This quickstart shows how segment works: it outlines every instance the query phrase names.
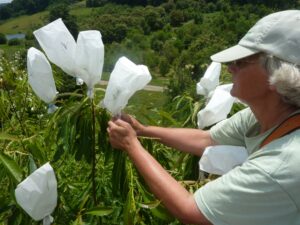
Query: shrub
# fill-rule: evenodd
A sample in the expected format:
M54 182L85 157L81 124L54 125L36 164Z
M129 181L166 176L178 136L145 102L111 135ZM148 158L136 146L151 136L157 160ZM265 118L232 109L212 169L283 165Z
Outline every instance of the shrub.
M7 42L6 36L2 33L0 33L0 44L6 44Z
M181 25L184 21L185 17L184 19L184 15L182 11L177 10L173 10L170 14L170 22L173 27L177 27Z
M8 45L11 46L21 45L22 44L22 40L21 39L13 38L14 39L10 39L8 42Z
M145 34L147 34L153 31L159 30L163 28L164 24L164 22L161 13L159 13L159 11L149 7L145 13L144 20L143 20L141 25L143 29Z
M170 68L170 64L169 64L167 59L164 57L160 60L159 67L159 71L162 76L164 76L168 73Z
M34 36L32 31L30 30L31 31L27 31L25 35L25 39L28 40L35 40Z

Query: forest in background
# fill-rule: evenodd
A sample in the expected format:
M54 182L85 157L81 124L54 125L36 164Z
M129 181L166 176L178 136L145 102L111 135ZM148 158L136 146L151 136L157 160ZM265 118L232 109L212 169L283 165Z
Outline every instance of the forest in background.
M58 181L58 205L53 214L56 224L179 224L149 192L143 180L122 152L112 151L107 139L106 127L111 115L97 105L104 93L100 91L92 102L85 96L85 87L78 88L73 80L57 67L53 66L54 74L59 93L56 103L60 108L52 115L46 114L47 108L35 95L27 83L26 60L27 49L32 46L39 47L32 34L33 31L58 18L62 18L76 40L79 31L88 30L97 30L101 32L105 48L104 74L110 73L119 57L124 55L137 64L143 64L148 66L154 80L164 80L166 102L159 106L145 104L147 97L140 99L139 106L128 105L128 109L139 108L134 111L138 119L142 118L147 124L180 127L196 127L196 114L205 103L205 99L196 95L195 85L205 71L210 62L210 55L235 44L258 19L272 12L299 7L299 1L228 0L208 1L210 0L126 1L91 0L83 1L39 0L14 0L12 4L0 7L0 172L0 224L35 224L16 203L13 192L19 182L44 163L50 161L55 170ZM176 179L192 192L210 179L198 180L197 158L176 152L150 139L142 139L143 144ZM25 39L7 40L6 25L14 21L26 22L33 17L37 18L19 31L19 26L13 27L16 33L25 33ZM224 65L222 73L222 83L230 82L230 78ZM232 110L231 115L241 108L237 105Z

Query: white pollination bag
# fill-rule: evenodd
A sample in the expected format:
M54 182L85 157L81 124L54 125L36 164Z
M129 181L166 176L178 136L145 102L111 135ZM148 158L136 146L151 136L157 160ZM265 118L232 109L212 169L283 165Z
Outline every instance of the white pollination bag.
M144 88L146 84L150 82L151 78L150 72L146 66L142 65L137 65L135 64L125 57L121 57L117 62L110 76L109 82L106 91L105 96L102 102L102 106L109 110L114 116L120 115L121 111L127 104L129 99L136 91Z
M88 87L88 96L93 99L93 91L94 85L100 82L102 73L104 58L104 47L101 36L101 33L98 31L89 30L91 31L84 31L80 32L77 39L76 56L75 60L76 70L76 76L84 81Z
M219 80L221 69L221 64L216 62L212 62L209 66L205 73L196 86L197 94L201 95L208 96L210 92L214 90L219 84Z
M226 118L236 100L235 98L231 96L230 91L232 88L232 84L227 84L218 86L219 84L219 80L221 69L221 63L212 62L206 71L204 75L197 84L196 88L197 90L197 94L204 95L208 101L205 107L198 112L198 127L201 129L212 125Z
M241 165L246 160L248 156L248 152L247 151L244 147L238 146L219 145L217 146L211 146L206 148L199 162L199 167L201 171L203 171L214 174L222 175L228 172L235 167Z
M75 70L74 61L76 50L76 43L73 37L61 19L58 19L33 32L34 35L50 61L59 67L65 72L70 75L75 77Z
M57 183L54 171L50 164L48 162L35 171L17 186L15 193L16 198L17 202L24 210L27 213L36 221L43 220L43 225L50 225L53 220L51 214L54 210L57 204Z
M51 113L55 111L56 107L53 103L56 97L57 92L50 64L43 53L35 48L31 47L27 53L27 61L28 81L36 95L40 98L46 103L48 104L48 113Z
M227 118L227 116L230 111L235 100L236 99L232 97L230 93L231 87L232 89L232 84L225 84L227 85L222 85L217 87L213 93L212 97L211 98L205 108L200 110L197 115L198 119L197 123L200 130L204 128Z

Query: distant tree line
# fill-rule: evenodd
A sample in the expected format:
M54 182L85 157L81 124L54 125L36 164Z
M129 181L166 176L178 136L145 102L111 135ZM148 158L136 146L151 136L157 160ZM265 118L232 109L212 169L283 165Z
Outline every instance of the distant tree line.
M102 6L108 3L125 4L130 6L143 5L143 6L148 5L152 5L157 6L167 2L172 3L185 2L189 2L189 0L185 1L179 0L87 0L86 2L86 6L89 7L95 7ZM220 2L238 4L261 4L275 9L288 8L294 8L298 6L299 4L298 0L290 0L292 1L286 0L285 1L279 0L224 0ZM209 3L213 3L215 4L221 1L209 0L198 0L201 2Z
M0 20L5 20L12 17L25 14L33 14L45 10L49 5L65 3L70 4L81 0L15 0L11 3L0 7ZM220 4L226 3L237 4L251 4L264 5L271 8L275 9L290 8L296 8L299 4L298 0L284 0L286 1L278 0L221 0L217 1L211 0L198 0L202 4L210 4L213 9L215 5ZM187 5L191 0L135 0L86 0L86 7L97 7L102 6L108 3L123 4L130 6L134 6L139 5L144 6L149 5L158 6L162 4L168 4Z
M14 17L21 15L28 14L33 14L44 10L50 5L61 3L67 3L67 4L76 2L79 0L13 0L12 3L6 5L0 8L0 20L5 20L9 18Z
M299 1L297 0L291 0L287 1L279 0L231 0L231 3L236 4L234 3L241 4L262 4L268 7L275 8L275 9L290 8L295 8L299 6Z
M141 5L144 6L148 5L152 5L156 6L166 2L168 2L168 0L87 0L86 2L86 6L89 7L95 7L102 6L108 3L125 4L131 6Z

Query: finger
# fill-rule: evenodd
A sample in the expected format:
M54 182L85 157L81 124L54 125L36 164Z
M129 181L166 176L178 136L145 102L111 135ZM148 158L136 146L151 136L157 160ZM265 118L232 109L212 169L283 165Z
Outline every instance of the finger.
M111 129L114 125L115 124L111 121L109 121L108 124L108 128Z
M129 124L129 123L123 120L119 119L113 122L115 123L115 124L122 127L126 127L131 124Z
M114 116L110 119L113 121L119 120L117 119L121 118L117 115Z
M121 115L121 119L127 121L129 121L131 118L131 116L125 113L122 113Z
M108 124L108 131L111 132L114 130L119 130L121 127L119 125L112 121L109 121Z
M125 134L127 129L126 125L123 124L121 120L116 120L118 121L112 122L114 121L109 121L108 124L108 130L109 134L113 133L121 135L124 135ZM127 124L126 122L123 123ZM121 124L120 122L121 121Z
M108 126L107 129L106 129L109 134L110 134L111 130Z

